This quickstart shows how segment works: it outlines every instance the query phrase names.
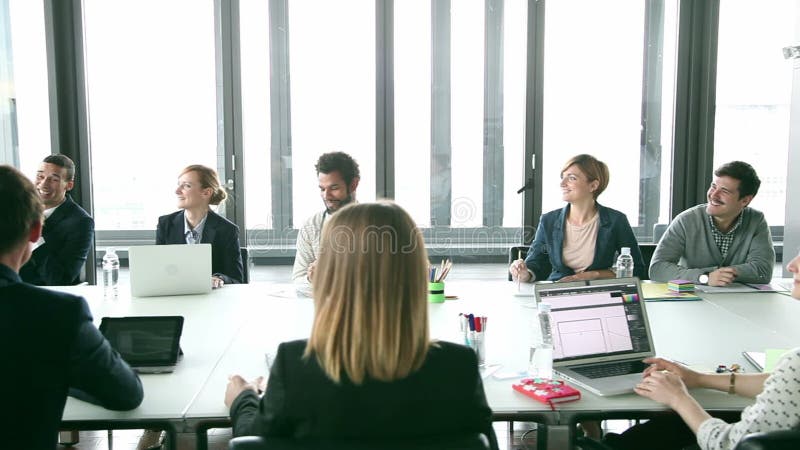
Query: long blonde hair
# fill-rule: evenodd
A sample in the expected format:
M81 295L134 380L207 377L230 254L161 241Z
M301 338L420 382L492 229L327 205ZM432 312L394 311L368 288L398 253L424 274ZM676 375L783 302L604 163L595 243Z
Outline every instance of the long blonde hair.
M322 232L319 258L314 278L315 317L312 332L305 351L305 357L315 356L327 375L338 384L343 373L355 384L361 384L367 377L382 381L391 381L403 378L422 366L430 345L427 303L427 255L421 234L408 214L396 204L389 202L350 204L335 213L327 220Z

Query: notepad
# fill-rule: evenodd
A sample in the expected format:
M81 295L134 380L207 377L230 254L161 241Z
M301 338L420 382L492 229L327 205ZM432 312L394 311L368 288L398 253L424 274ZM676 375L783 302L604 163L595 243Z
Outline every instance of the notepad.
M549 405L553 408L553 404L558 403L577 400L581 399L581 392L560 380L556 380L537 378L522 379L518 384L512 384L513 389L527 396Z
M668 289L668 283L641 283L642 295L646 301L694 301L700 300L702 299L695 294L690 292L675 292Z
M692 281L680 279L675 280L670 280L667 284L668 290L673 292L680 293L693 293L695 289L695 285Z
M772 372L780 359L788 350L786 349L766 349L766 352L747 351L743 352L743 356L761 372L769 373Z

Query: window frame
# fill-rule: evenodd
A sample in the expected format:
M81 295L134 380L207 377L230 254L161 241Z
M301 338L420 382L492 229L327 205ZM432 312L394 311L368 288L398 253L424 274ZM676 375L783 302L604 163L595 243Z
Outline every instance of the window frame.
M218 138L219 171L230 184L233 200L224 213L242 227L243 243L253 248L255 257L292 257L298 224L292 224L292 169L283 162L291 159L288 53L288 0L269 0L270 62L273 68L270 79L272 143L270 151L273 225L273 230L244 230L244 183L242 143L238 0L215 0L215 37L217 44L218 112L222 125ZM702 201L713 170L714 95L719 0L702 1L680 0L679 11L675 113L672 125L673 154L670 217ZM432 253L496 260L509 245L531 242L541 211L542 175L534 168L542 166L543 73L546 0L528 0L528 33L525 138L524 161L520 162L526 179L531 178L533 189L524 192L522 224L518 227L495 227L503 212L485 206L502 204L503 192L484 187L484 228L457 229L449 227L449 205L431 204L432 219L439 225L423 230ZM91 165L83 45L82 0L44 0L51 109L52 153L62 151L76 161L81 172L72 195L87 211L92 212ZM374 169L377 197L393 198L395 191L394 169L393 62L393 0L376 0L376 165ZM645 52L642 122L656 123L661 112L654 109L657 96L658 52ZM154 231L98 230L96 241L98 247L135 245L154 241ZM664 0L647 0L645 44L659 44L659 26L663 28ZM497 168L500 141L490 132L483 168L492 183L503 184L503 174ZM493 82L497 75L486 71L484 94L490 109L497 106L496 97L502 94ZM652 239L652 219L632 226L641 243ZM640 205L649 212L644 216L654 218L657 203L640 195ZM642 161L655 161L659 150L642 144ZM642 141L651 143L660 131L644 127ZM444 11L451 0L432 0L434 11ZM783 227L771 227L775 242L783 240ZM485 0L485 8L497 8L503 0ZM497 42L498 37L487 31L486 42ZM498 16L488 14L486 19L497 25ZM659 185L645 186L642 192L653 192ZM496 57L497 48L487 53L487 61Z

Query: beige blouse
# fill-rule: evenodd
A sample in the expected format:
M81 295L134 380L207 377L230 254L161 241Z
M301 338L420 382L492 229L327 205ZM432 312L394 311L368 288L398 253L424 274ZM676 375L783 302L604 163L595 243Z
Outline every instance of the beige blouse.
M591 264L594 257L599 224L599 214L595 214L590 221L580 226L572 225L567 219L565 222L565 228L564 241L562 253L562 260L565 265L573 269L575 273L580 273L586 270Z

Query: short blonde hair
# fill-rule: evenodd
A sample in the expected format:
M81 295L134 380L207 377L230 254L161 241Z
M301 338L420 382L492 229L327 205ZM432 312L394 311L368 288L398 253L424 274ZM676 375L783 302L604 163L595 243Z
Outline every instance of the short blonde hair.
M195 172L203 189L210 188L212 189L212 194L210 198L209 204L214 205L218 205L227 198L227 193L221 185L217 172L212 168L202 165L196 164L194 165L190 165L183 169L179 176L181 176L189 172Z
M595 201L599 195L607 188L610 177L609 169L605 163L588 154L581 154L573 157L564 164L561 171L562 175L570 166L575 165L587 176L589 182L598 180L598 188L593 193Z
M335 382L340 382L343 374L356 385L360 384L367 378L383 381L402 379L422 366L430 344L429 335L426 274L428 262L422 236L410 217L402 208L391 202L349 204L326 220L321 236L320 255L315 273L313 286L315 310L313 328L305 352L306 357L315 356L325 373Z

